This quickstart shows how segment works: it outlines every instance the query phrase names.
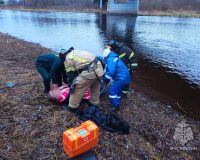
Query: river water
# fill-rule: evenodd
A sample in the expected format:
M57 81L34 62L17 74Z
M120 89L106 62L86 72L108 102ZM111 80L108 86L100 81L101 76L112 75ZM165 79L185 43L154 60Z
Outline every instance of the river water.
M199 92L200 88L200 18L158 17L160 16L140 16L136 17L132 16L123 16L89 13L54 12L36 12L18 11L0 10L0 32L7 33L18 38L28 41L38 43L48 48L58 51L62 48L68 48L72 46L75 48L87 50L97 55L101 55L107 40L113 38L126 45L132 47L139 56L140 67L139 72L141 75L148 75L146 79L150 82L152 87L165 94L171 96L184 105L187 104L186 110L193 108L192 112L194 113L200 110L200 104L199 100L200 96Z

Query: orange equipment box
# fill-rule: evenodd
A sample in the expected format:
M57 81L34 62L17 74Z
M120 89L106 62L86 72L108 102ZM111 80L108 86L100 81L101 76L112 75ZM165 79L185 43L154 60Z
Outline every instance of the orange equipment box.
M98 143L98 133L99 129L98 128L92 121L88 120L80 125L80 126L76 128L72 128L64 132L63 133L63 142L64 150L70 159L71 158L77 156L91 149L97 145Z

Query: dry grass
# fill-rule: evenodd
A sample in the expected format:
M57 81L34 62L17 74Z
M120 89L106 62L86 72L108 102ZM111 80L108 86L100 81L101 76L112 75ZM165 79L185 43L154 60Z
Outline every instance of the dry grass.
M140 10L139 15L144 16L169 16L184 17L195 17L199 18L200 16L200 12L198 11L186 11L182 10L174 11L176 10L168 11L161 11L155 10L151 11L147 11L143 10L145 11L141 11Z
M80 125L81 121L74 114L62 109L62 107L48 101L45 95L42 93L43 89L41 77L37 72L34 65L34 59L43 52L48 52L49 50L38 45L19 40L10 36L0 33L0 92L0 159L35 159L39 160L46 159L56 159L61 160L67 159L62 147L62 133L69 128ZM131 126L131 131L129 135L121 135L109 133L104 130L100 129L99 144L94 150L99 160L118 159L124 160L141 159L183 159L192 160L200 158L200 148L200 122L182 115L173 109L162 103L145 95L139 91L136 92L123 99L121 109L119 113ZM178 151L168 149L172 146L180 145L173 140L173 136L177 123L185 119L192 129L195 138L185 146L197 147L199 151ZM109 103L108 96L104 95L101 99L101 107L105 112L109 107ZM8 82L14 83L14 87L10 88L3 86Z

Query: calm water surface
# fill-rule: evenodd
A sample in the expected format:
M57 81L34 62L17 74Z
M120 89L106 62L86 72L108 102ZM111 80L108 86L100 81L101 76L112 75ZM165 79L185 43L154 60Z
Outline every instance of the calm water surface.
M176 75L187 83L188 87L199 89L200 87L200 18L181 18L175 17L141 16L136 17L130 16L122 16L106 15L91 13L50 12L30 12L18 11L0 10L0 32L7 33L13 36L32 42L39 43L44 46L57 51L63 48L67 48L74 46L75 48L87 50L100 56L102 52L107 40L114 38L123 43L133 48L135 52L139 54L140 60L141 62L145 60L154 68L164 68L164 72L171 74ZM172 87L176 86L180 82L176 81ZM170 86L167 81L162 85ZM196 95L196 99L198 99L200 95ZM179 92L177 87L177 93Z

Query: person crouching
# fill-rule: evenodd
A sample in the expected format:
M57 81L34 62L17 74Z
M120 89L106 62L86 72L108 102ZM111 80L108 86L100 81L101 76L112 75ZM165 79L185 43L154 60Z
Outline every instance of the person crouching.
M124 63L119 59L117 54L109 49L105 49L103 52L103 56L105 60L106 67L106 71L104 81L108 82L112 79L113 82L111 84L109 90L109 98L111 102L111 111L118 111L120 107L121 103L121 97L122 91L126 85L128 85L131 81L130 74L128 69Z
M44 93L48 94L51 88L58 87L62 86L62 79L65 84L69 83L67 81L67 76L65 70L64 62L66 54L66 50L65 49L61 49L58 56L54 55L56 54L49 53L38 56L35 64L38 71L42 77L44 85ZM50 86L51 82L52 80L52 86Z
M69 101L68 110L72 111L76 111L79 106L82 99L87 89L89 88L91 93L90 104L93 105L99 105L100 92L101 80L103 76L104 72L103 71L103 67L99 60L98 59L97 60L95 55L87 51L80 50L76 50L75 51L73 47L71 47L69 52L68 52L64 63L69 83L70 89L70 96Z

